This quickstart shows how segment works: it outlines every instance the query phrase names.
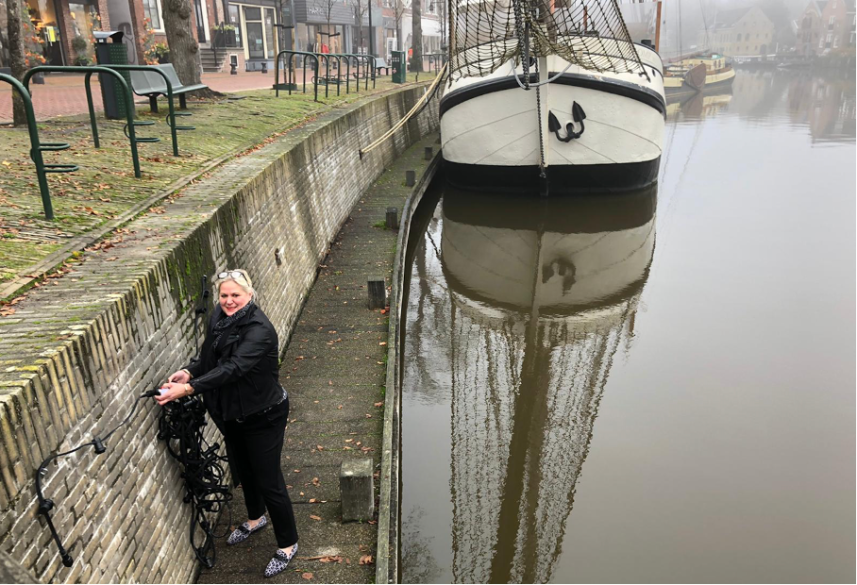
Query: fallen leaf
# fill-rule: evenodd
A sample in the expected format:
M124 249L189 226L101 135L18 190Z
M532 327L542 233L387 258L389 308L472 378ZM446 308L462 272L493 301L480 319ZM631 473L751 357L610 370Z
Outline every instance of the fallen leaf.
M387 344L387 342L381 342L380 341L379 346L386 346Z
M306 580L312 580L313 578L313 573L309 572L306 572L302 574L302 578Z
M384 403L383 401L379 402L374 403L374 406L377 407L381 407L385 404Z
M316 515L309 515L310 519L317 521L321 521L322 519L322 518Z
M374 560L372 556L370 555L362 555L359 560L359 564L362 565L366 565L373 564Z
M321 445L317 445L316 449L319 451L323 451L324 449L325 448Z

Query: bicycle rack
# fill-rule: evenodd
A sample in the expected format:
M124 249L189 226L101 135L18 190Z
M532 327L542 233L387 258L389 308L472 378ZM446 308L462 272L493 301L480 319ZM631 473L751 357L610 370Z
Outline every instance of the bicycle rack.
M159 142L159 138L136 138L135 127L152 125L152 122L143 122L135 123L133 116L134 103L132 94L127 82L118 71L104 66L38 66L28 70L25 74L22 84L29 94L29 82L33 75L40 72L60 72L85 73L85 84L94 144L96 148L100 148L94 109L91 92L91 74L106 74L112 76L117 80L124 91L126 98L126 118L127 122L124 129L125 134L129 138L135 177L140 179L141 175L137 146L138 143L149 142Z
M278 53L275 62L275 81L274 88L276 92L276 97L279 97L279 92L282 87L279 82L280 60L284 56L288 58L288 75L287 88L290 96L292 92L293 82L296 77L296 71L293 77L294 66L293 68L293 60L296 55L304 55L303 66L303 93L306 94L306 57L312 57L314 61L314 76L318 78L320 61L317 54L308 52L285 50ZM318 102L318 85L316 82L314 93L314 101Z
M176 117L183 117L192 116L192 113L186 112L176 112L175 109L172 85L167 75L162 71L155 67L139 65L106 65L106 67L120 71L137 71L154 72L162 77L166 85L169 112L165 118L167 124L171 130L172 143L174 156L179 156L177 141L177 131L189 131L197 129L193 126L181 126L176 124ZM137 126L146 126L153 125L155 122L136 123ZM160 139L151 140L143 138L136 141L141 142L156 142Z
M79 166L71 164L45 164L41 152L66 150L70 148L69 143L52 142L41 143L38 136L38 130L33 109L31 97L25 86L13 76L0 73L0 81L10 84L21 96L24 103L27 120L28 131L31 144L30 156L36 167L38 182L46 219L53 220L54 216L48 183L47 182L46 173L67 173L79 170Z

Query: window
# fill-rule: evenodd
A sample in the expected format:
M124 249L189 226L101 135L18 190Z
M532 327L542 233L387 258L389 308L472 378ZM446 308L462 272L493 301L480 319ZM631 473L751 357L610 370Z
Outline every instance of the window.
M145 15L150 21L153 29L161 31L163 30L163 26L161 16L158 0L142 0L143 7Z
M264 38L261 8L244 6L244 14L245 24L247 33L248 51L250 59L263 59L266 57L264 47Z
M235 26L235 37L236 45L239 47L243 46L241 38L241 21L239 7L235 5L231 4L228 6L229 12L229 22Z

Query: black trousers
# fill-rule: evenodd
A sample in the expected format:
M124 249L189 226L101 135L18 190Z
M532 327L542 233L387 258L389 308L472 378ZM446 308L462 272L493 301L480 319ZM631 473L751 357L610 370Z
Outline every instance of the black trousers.
M281 454L284 441L284 434L289 412L289 403L287 399L268 412L250 416L244 422L228 421L223 423L222 430L225 440L230 466L242 485L249 519L261 518L267 509L273 525L278 547L285 548L295 544L298 540L293 510L281 468Z

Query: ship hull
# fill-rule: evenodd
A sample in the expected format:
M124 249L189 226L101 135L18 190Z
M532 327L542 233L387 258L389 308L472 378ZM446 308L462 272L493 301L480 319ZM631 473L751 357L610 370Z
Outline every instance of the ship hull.
M547 182L551 192L582 191L613 191L640 188L655 182L662 149L666 108L660 59L654 51L646 49L641 55L647 74L596 72L587 71L553 55L542 61L541 81L552 80L539 89L523 90L519 84L525 74L518 65L513 76L511 64L484 78L462 78L452 83L440 104L443 154L451 181L463 188L497 187L516 190ZM580 137L566 141L568 127L574 120L573 103L584 111L583 127L579 122L572 123L573 132L583 131ZM549 126L549 113L559 122L560 129L554 133ZM540 79L531 73L530 81L534 84Z

